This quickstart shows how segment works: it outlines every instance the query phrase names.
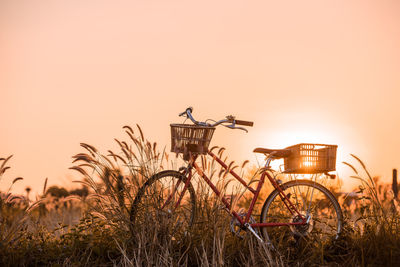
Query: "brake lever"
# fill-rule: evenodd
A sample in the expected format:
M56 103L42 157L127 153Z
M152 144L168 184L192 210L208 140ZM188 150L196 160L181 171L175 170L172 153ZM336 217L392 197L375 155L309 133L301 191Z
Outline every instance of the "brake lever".
M231 129L237 129L245 131L247 134L248 132L248 130L242 127L237 127L232 124L228 125L222 125L224 126Z

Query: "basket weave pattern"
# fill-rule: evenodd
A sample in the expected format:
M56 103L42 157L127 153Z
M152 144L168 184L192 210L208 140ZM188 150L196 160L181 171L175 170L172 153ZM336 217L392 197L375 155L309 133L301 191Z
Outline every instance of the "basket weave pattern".
M288 147L286 148L291 150L291 154L290 157L284 159L284 163L285 173L293 173L306 174L323 173L336 170L336 157L337 145L311 144L304 144L300 144Z
M200 154L206 154L215 129L215 127L210 127L193 125L181 124L171 124L171 151L173 152L187 154L190 152Z

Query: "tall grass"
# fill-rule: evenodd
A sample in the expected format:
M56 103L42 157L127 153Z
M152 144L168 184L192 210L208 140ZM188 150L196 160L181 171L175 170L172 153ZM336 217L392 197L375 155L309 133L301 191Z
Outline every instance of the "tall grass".
M347 215L347 221L348 225L346 234L353 242L347 244L349 252L354 256L361 265L396 265L400 260L400 216L397 201L390 186L379 183L379 177L373 177L363 161L356 156L352 154L351 155L361 168L357 168L352 164L345 162L343 163L349 167L356 173L350 178L357 179L360 183L357 193L357 197L354 201L353 205L342 205L344 208L344 214ZM345 202L346 198L342 200Z
M14 184L24 179L21 177L16 177L12 182L8 189L5 193L0 192L0 250L5 247L14 246L20 239L25 226L25 222L29 219L29 213L32 209L32 208L39 203L37 202L30 204L28 199L25 199L24 197L11 194L11 190ZM2 182L5 173L10 167L6 165L12 157L12 155L6 158L0 158L0 182Z
M55 198L46 193L46 186L41 197L41 201L33 207L8 192L1 195L1 233L0 266L27 265L84 266L268 266L353 265L357 266L372 265L394 265L400 261L400 235L398 205L387 187L371 176L364 163L354 155L355 162L361 166L361 171L352 164L346 163L355 173L354 178L361 181L356 198L336 192L346 217L344 230L339 239L325 243L311 244L307 243L297 244L288 243L285 251L274 251L247 232L241 231L239 239L230 232L231 218L224 209L219 198L195 175L193 184L196 192L196 220L189 232L177 240L163 233L163 224L155 218L151 224L141 227L131 223L130 208L138 190L148 178L161 170L178 168L184 165L183 161L146 139L139 125L134 129L125 125L126 140L115 140L119 151L101 152L92 145L81 143L83 152L72 157L75 166L71 167L82 175L81 184L89 188L89 195L85 197L72 196ZM224 169L220 168L213 159L202 157L198 161L208 176L228 198L235 210L248 209L249 199L243 187L237 185ZM246 168L247 161L240 165L227 159L223 148L213 147L213 151L230 167L251 183L257 182L260 173L257 168ZM0 180L6 169L8 159L0 159ZM266 184L259 206L271 190Z

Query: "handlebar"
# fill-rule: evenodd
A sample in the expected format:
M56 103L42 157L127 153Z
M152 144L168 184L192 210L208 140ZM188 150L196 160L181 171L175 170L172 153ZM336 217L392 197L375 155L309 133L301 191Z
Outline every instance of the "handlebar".
M185 111L179 114L179 116L185 116L191 120L194 124L202 126L214 127L221 124L226 127L233 129L239 129L248 132L245 128L241 127L237 127L236 125L240 125L252 127L254 124L253 122L249 121L240 120L236 120L234 116L230 115L225 117L227 118L226 119L220 120L212 124L205 122L200 122L194 119L192 115L193 109L192 107L188 107ZM230 123L229 125L225 125L222 123Z
M179 114L179 116L182 116L188 113L189 111L189 113L193 112L193 108L192 107L188 107L185 111Z

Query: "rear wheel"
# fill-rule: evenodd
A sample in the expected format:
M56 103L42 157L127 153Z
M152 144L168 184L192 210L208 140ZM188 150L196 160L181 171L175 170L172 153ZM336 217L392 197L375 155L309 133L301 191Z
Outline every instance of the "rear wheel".
M190 181L180 201L180 204L176 207L177 202L182 194L187 179L182 173L175 171L169 170L163 171L152 176L139 190L133 202L130 213L130 219L133 227L137 229L149 227L156 228L161 234L165 234L173 239L181 238L182 234L186 235L188 230L193 224L195 216L195 191Z
M262 223L286 223L301 222L304 216L308 222L303 225L297 225L274 227L264 227L260 229L265 240L271 244L278 250L288 246L290 244L297 243L301 240L308 240L312 242L324 242L328 240L337 238L341 230L343 218L340 206L336 199L330 191L318 183L307 180L294 180L281 185L281 188L287 197L301 215L294 212L293 215L288 209L280 196L279 191L276 189L271 193L265 202L262 211L260 219Z

